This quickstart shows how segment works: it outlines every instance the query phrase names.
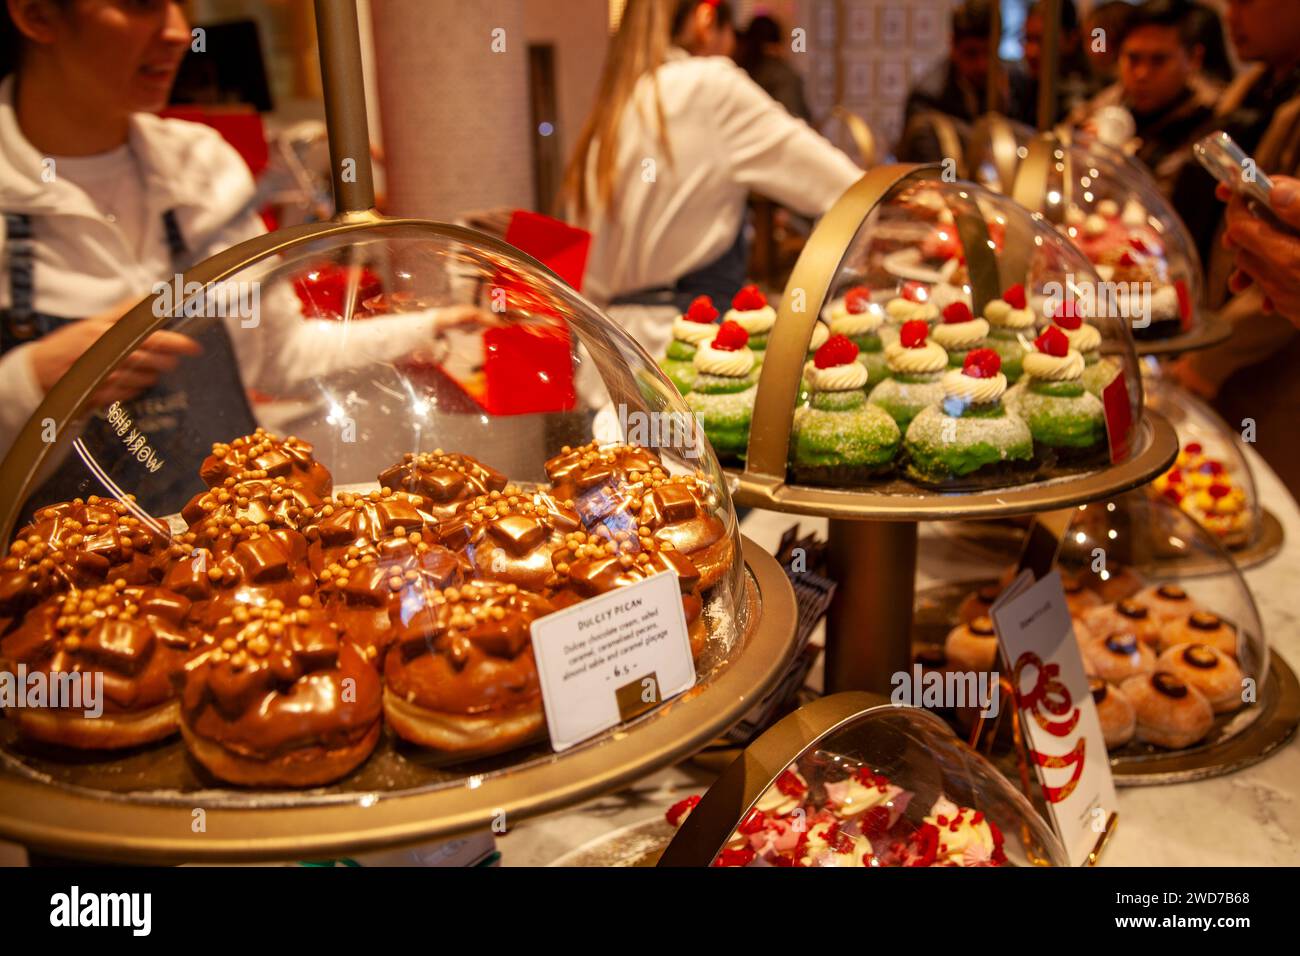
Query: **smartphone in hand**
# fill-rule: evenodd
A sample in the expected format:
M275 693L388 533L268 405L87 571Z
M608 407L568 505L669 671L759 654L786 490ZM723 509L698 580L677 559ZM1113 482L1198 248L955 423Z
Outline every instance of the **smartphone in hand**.
M1257 167L1255 160L1244 152L1228 133L1220 130L1206 136L1193 145L1193 151L1199 161L1218 181L1243 198L1249 211L1278 230L1293 235L1297 234L1295 229L1281 220L1271 209L1271 196L1274 185L1270 177Z

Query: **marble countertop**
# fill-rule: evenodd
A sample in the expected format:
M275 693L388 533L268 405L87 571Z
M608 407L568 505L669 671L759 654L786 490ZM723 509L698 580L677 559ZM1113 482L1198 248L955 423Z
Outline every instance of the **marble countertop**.
M1230 775L1196 782L1165 786L1119 788L1119 825L1101 860L1107 866L1275 866L1300 864L1300 738L1299 734L1264 761ZM655 773L625 791L518 825L497 839L504 866L548 865L571 851L618 830L658 818L672 802L707 788L713 775L690 762ZM1279 518L1287 538L1282 552L1270 561L1244 572L1272 648L1294 668L1300 667L1300 610L1289 593L1300 580L1300 509L1275 474L1251 449L1246 449L1262 503ZM937 528L922 526L917 589L939 582L987 576L987 568L956 552ZM795 521L825 537L825 520L756 511L746 516L741 530L761 546L773 551L783 530Z

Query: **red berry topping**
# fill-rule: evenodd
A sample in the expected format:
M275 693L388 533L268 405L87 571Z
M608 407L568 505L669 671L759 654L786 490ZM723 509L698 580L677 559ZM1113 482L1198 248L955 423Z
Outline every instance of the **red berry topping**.
M775 785L780 792L788 797L801 798L807 791L807 787L793 771L786 769L778 778Z
M713 305L711 298L705 294L694 299L684 317L689 321L704 324L711 324L717 319L719 312Z
M814 354L814 363L816 368L823 369L850 364L856 360L859 350L855 343L842 334L831 335L827 340Z
M738 849L724 848L713 863L713 867L743 867L752 863L756 855L754 850L746 847Z
M737 351L747 346L749 336L747 331L736 322L728 320L722 323L712 344L713 348L725 351Z
M1203 446L1197 442L1191 442L1184 446L1184 450L1190 454L1195 455L1201 454L1203 450Z
M902 298L913 302L922 303L928 301L929 295L927 287L922 283L915 281L908 281L902 286L901 293Z
M942 312L943 322L946 324L958 324L971 321L974 319L971 309L964 302L958 301L950 304L944 308Z
M1144 254L1150 254L1150 248L1144 239L1136 235L1130 237L1128 241L1130 247L1137 252Z
M1055 323L1063 328L1072 330L1077 329L1082 325L1082 312L1075 299L1066 299L1050 308Z
M930 326L923 320L909 320L903 324L900 330L900 343L907 348L919 348L925 346Z
M939 845L939 831L933 824L923 823L913 835L906 865L913 867L928 867L934 864L936 859Z
M889 828L890 820L890 810L883 806L876 806L865 812L862 817L861 828L864 833L882 833Z
M1171 487L1164 490L1164 496L1175 504L1180 504L1184 496L1182 492L1175 488Z
M1201 465L1199 470L1203 473L1218 476L1224 472L1224 467L1221 462L1214 460L1208 460Z
M1181 469L1175 467L1170 469L1166 476L1167 480L1172 484L1181 484L1184 479Z
M751 284L743 287L732 299L732 307L738 311L755 311L763 308L768 304L765 296L756 285Z
M1003 300L1009 304L1013 309L1023 309L1026 307L1027 299L1025 290L1023 284L1015 284L1007 289L1002 296Z
M871 290L865 286L854 286L845 295L845 309L852 314L859 314L867 312L871 303Z
M750 835L759 832L765 828L767 824L767 819L764 813L756 807L750 810L737 828L739 832L745 835Z
M1069 340L1062 330L1054 326L1049 328L1036 338L1034 344L1038 352L1056 357L1063 357L1067 355L1069 348Z
M1211 497L1217 500L1229 494L1231 490L1229 486L1217 483L1209 486L1207 490Z
M1125 251L1118 260L1120 265L1126 267L1133 267L1137 265L1137 261L1133 255L1129 252Z
M672 805L666 813L667 822L674 827L678 827L701 800L700 795L692 795Z
M981 348L968 351L963 363L963 373L969 377L980 379L990 379L995 377L1000 373L1001 359L997 352L991 349Z

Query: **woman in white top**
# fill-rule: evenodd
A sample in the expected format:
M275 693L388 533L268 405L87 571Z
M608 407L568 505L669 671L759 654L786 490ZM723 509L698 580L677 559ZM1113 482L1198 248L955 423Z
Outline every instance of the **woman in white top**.
M808 217L823 214L863 173L850 159L802 121L792 117L731 60L718 54L726 19L717 0L628 0L619 30L609 49L595 108L581 132L565 178L565 193L571 219L594 234L585 289L600 304L664 307L625 313L612 309L654 355L667 343L674 311L682 311L697 294L711 294L721 309L745 282L746 256L743 229L748 194L754 190Z
M176 71L193 38L179 3L166 0L11 0L0 11L0 71L14 69L0 84L0 212L5 230L0 241L0 456L48 391L105 330L136 302L196 262L266 231L252 204L255 186L243 160L216 132L205 126L150 115L165 105ZM195 486L198 464L216 440L228 440L258 425L247 396L250 388L274 395L312 378L373 361L394 358L431 345L434 325L465 319L464 310L420 313L354 324L305 320L291 291L279 286L263 293L256 327L237 316L155 333L108 378L91 403L102 413L114 401L130 402L128 418L168 453L162 472L107 476L146 497L146 508L173 510ZM37 494L37 502L112 489L71 487L54 480ZM132 460L118 449L104 453L99 464Z

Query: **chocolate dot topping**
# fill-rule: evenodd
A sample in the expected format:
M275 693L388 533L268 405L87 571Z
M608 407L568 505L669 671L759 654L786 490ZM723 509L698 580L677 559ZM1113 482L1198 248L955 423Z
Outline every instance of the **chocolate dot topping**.
M1213 648L1203 644L1193 644L1186 648L1181 656L1188 665L1202 669L1212 669L1219 663L1218 656Z
M990 618L986 616L981 616L972 621L968 628L972 634L983 637L993 637L996 633Z
M1105 700L1108 692L1108 688L1106 682L1102 679L1093 677L1089 679L1089 687L1094 703L1099 704Z
M1149 610L1144 606L1133 601L1125 599L1118 602L1117 607L1118 613L1125 617L1136 620L1145 620L1149 615Z
M1000 587L995 584L989 584L980 587L976 593L978 600L984 604L991 605L997 598L1001 591Z
M947 657L942 647L937 645L929 645L916 650L915 661L925 667L932 667L937 668L945 666L947 662Z
M1188 693L1187 685L1175 675L1167 672L1156 672L1151 679L1151 685L1156 691L1174 699L1180 699L1186 697Z
M1160 586L1157 590L1157 594L1164 599L1176 601L1183 601L1188 599L1188 596L1184 589L1176 585L1169 584Z
M1130 633L1120 632L1112 634L1105 639L1106 648L1117 655L1129 656L1138 652L1138 643L1136 637Z
M1191 614L1188 619L1189 626L1194 629L1204 631L1213 631L1219 629L1222 625L1222 620L1216 615L1211 612L1205 611L1196 611Z

